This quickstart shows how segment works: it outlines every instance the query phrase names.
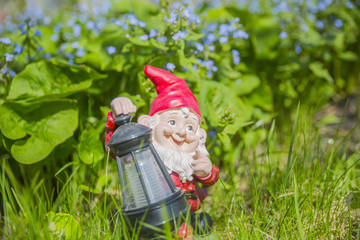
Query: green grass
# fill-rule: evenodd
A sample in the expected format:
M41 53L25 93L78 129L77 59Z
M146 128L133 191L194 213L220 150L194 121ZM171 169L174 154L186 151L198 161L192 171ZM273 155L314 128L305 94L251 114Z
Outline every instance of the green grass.
M203 209L212 216L214 223L214 233L209 239L359 239L360 205L359 177L360 173L360 152L349 152L348 147L351 143L348 136L355 133L358 129L354 129L346 136L335 135L333 144L322 136L311 120L298 114L291 134L287 135L278 132L275 122L271 125L266 141L251 148L244 148L231 164L222 161L220 181L210 189L210 195L204 202ZM1 234L3 239L82 239L138 239L138 233L133 233L127 229L122 218L117 212L121 207L118 178L115 162L110 159L93 166L83 165L74 154L73 163L54 171L43 165L36 168L21 164L17 170L5 159L1 159L1 193L2 199ZM171 233L167 232L165 237L170 239Z

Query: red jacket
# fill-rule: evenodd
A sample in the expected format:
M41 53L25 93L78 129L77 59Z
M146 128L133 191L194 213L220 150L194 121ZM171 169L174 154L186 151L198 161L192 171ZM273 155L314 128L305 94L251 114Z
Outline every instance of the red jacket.
M204 177L198 177L194 175L194 180L190 181L183 182L179 177L177 173L173 172L170 175L176 187L178 187L183 190L187 198L188 202L191 206L191 211L195 211L201 208L201 202L206 198L207 194L207 190L199 186L198 183L200 183L204 186L209 186L214 184L218 181L219 175L219 170L214 164L211 172L208 176ZM112 112L108 112L107 117L106 127L105 134L105 145L107 144L114 132L118 126L116 125L112 116ZM111 152L111 157L115 158L113 154Z

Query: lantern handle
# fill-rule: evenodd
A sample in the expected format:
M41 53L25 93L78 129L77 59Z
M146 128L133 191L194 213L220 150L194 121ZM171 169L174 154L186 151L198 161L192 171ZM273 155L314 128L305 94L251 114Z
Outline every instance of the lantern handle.
M127 124L131 121L132 117L131 115L127 114L120 114L115 120L114 122L118 125L120 126L123 125Z

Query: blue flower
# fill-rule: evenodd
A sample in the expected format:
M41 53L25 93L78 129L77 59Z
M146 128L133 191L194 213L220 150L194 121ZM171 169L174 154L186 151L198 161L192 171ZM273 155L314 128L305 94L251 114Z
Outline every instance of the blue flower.
M189 18L190 16L191 9L190 8L186 8L186 10L185 8L181 14L182 17L185 18Z
M43 47L39 46L37 49L38 52L40 52L44 50Z
M210 44L212 44L215 40L216 42L217 38L215 34L211 33L207 35L207 40L209 41L206 41Z
M131 26L132 25L134 26L138 25L143 28L144 27L147 25L145 23L138 20L134 14L128 13L130 14L125 15L125 16L129 22Z
M195 43L195 45L198 51L202 52L203 50L204 52L204 48L203 44L199 43Z
M178 14L173 11L170 13L170 17L169 18L165 17L164 20L165 20L169 23L171 24L176 23L176 22L178 15Z
M195 14L192 13L188 18L189 22L192 23L199 24L201 22L199 17Z
M82 57L85 55L84 50L85 49L81 47L79 48L78 48L76 52L76 56L81 58Z
M114 24L121 27L121 26L125 24L124 20L115 20Z
M81 26L80 24L75 24L73 27L73 36L76 37L80 36L82 27Z
M234 49L232 51L233 58L233 62L236 66L237 65L240 63L240 56L239 51L238 51Z
M167 37L163 36L164 37L157 37L156 40L163 43L164 44L166 44L167 40Z
M317 28L322 29L324 28L324 22L320 20L316 22L315 25Z
M20 23L18 26L19 29L22 30L26 27L26 24L24 23Z
M233 33L233 37L236 38L241 38L248 39L249 35L244 31L239 29L240 30L238 30Z
M79 45L78 41L75 41L71 43L71 47L75 49L79 48Z
M140 36L139 35L139 40L143 41L147 41L149 37L147 37L149 36L145 34Z
M43 55L44 58L48 60L51 59L52 55L51 57L51 54L47 53Z
M5 59L7 63L8 62L9 62L13 60L14 59L14 55L9 53L5 53L4 56L7 58Z
M354 4L352 2L348 1L347 0L346 7L350 9L354 8Z
M238 56L233 56L233 62L236 66L237 65L240 63L240 57Z
M238 18L235 18L230 21L232 24L237 23L240 21L240 18L236 17Z
M54 25L53 31L56 33L60 33L61 29L61 25L63 24L59 23L55 26Z
M58 41L59 37L58 34L54 34L52 35L51 35L50 39L53 41Z
M213 72L211 70L207 70L206 73L208 78L211 78L213 76Z
M66 40L70 40L72 38L72 34L68 32L66 32L64 33L64 37Z
M142 28L144 28L146 25L147 24L141 21L138 21L138 25Z
M8 38L0 38L0 42L1 42L7 45L11 43L11 40Z
M226 24L221 24L219 28L219 32L217 32L221 35L228 36L229 34L229 29L230 25Z
M226 43L228 41L228 37L224 36L222 37L220 37L219 40L221 43Z
M22 30L21 33L21 35L27 34L28 31L26 30Z
M217 27L217 24L215 23L209 23L208 28L207 27L208 31L215 31Z
M116 52L116 48L114 46L110 46L106 48L108 53L110 54L110 55L115 53Z
M174 71L175 67L176 66L172 63L167 63L165 67L166 69L172 72Z
M156 37L158 32L157 31L156 29L151 29L149 35L150 38L155 37Z
M74 59L74 54L70 53L66 56L70 59Z
M36 36L40 37L41 36L41 32L38 28L36 31L35 29L34 36Z
M4 75L10 70L6 67L2 68L1 72L2 74L3 75Z
M281 39L284 39L288 37L288 33L283 31L284 32L281 32L279 36L280 36Z
M295 51L298 55L299 54L303 51L302 50L301 46L297 45L295 45Z
M210 60L212 59L202 61L199 59L196 60L203 66L210 70L214 69L215 65L213 60ZM216 69L217 71L217 68Z
M11 70L9 70L9 73L12 78L16 76L17 75L16 72L15 72Z
M341 28L343 25L343 21L340 19L336 19L334 22L334 23L337 28Z
M304 32L307 32L309 29L308 25L306 24L302 24L301 27Z
M17 45L16 45L14 49L14 53L19 54L23 52L24 48L23 46Z
M172 36L173 41L174 40L177 41L181 39L184 39L186 35L186 32L184 31L180 31L176 33Z
M66 22L67 26L72 27L74 24L75 23L73 19L68 19Z
M94 29L96 25L95 24L93 21L89 21L86 23L86 27L89 29Z
M216 131L212 130L210 131L209 132L209 136L210 136L212 140L216 137Z
M211 45L209 47L208 45L208 49L211 51L214 51L215 50L215 46Z

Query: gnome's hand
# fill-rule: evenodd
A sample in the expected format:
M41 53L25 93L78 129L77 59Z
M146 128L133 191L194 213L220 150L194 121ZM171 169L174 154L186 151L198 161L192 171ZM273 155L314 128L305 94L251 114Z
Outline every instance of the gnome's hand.
M203 154L198 151L197 151L194 157L194 161L192 164L192 165L194 168L194 174L199 177L204 177L208 176L211 172L212 168L212 164L209 158Z
M125 97L118 97L114 99L113 99L111 103L111 106L113 118L115 118L121 114L125 114L134 113L136 112L136 106L132 103L130 99Z

